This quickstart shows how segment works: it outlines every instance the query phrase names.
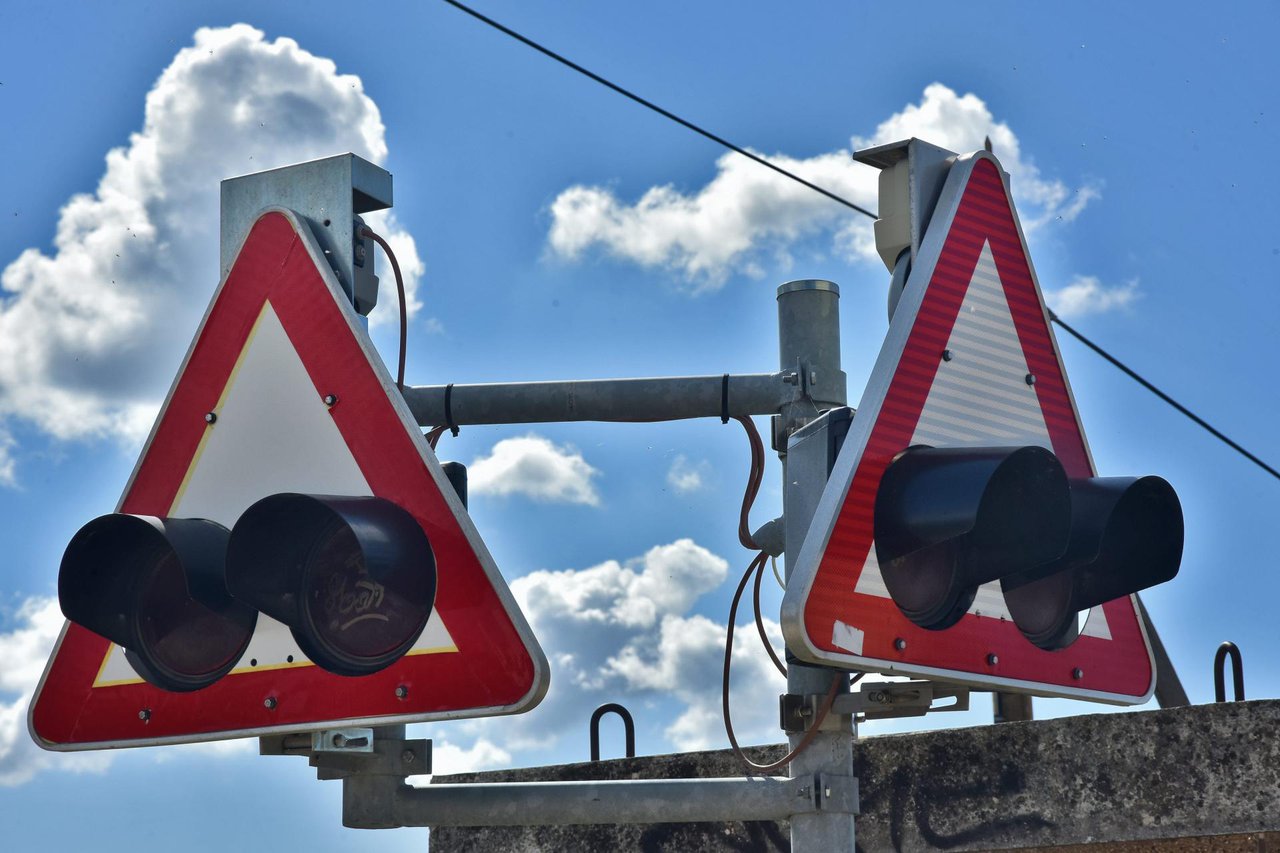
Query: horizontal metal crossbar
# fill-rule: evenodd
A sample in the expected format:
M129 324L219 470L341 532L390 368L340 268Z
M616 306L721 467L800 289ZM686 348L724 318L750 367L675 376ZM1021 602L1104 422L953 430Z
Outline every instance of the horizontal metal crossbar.
M415 788L398 784L390 798L369 797L365 790L359 798L360 814L346 813L343 821L349 826L504 826L784 820L796 815L820 812L856 813L858 808L857 779L824 775L797 778L754 778L445 784ZM393 814L369 814L367 808L382 799Z
M424 426L537 423L583 421L622 422L653 422L705 417L732 417L776 414L783 404L793 401L799 393L798 380L794 371L768 374L734 374L726 375L422 386L403 388L403 394L418 424Z

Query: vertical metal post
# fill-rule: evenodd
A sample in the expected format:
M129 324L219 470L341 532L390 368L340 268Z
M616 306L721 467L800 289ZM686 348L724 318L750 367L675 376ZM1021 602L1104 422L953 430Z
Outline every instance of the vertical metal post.
M817 416L819 410L846 404L845 375L840 366L838 286L828 281L804 280L785 283L778 288L780 360L782 371L796 371L796 394L793 401L783 406L774 426L774 443L782 460L784 472L784 510L786 521L785 567L788 580L825 483L825 476L788 476L786 449L788 436ZM830 719L839 725L819 734L789 768L793 779L814 779L817 774L852 777L854 729L851 716ZM854 853L854 815L820 812L795 815L791 822L792 849L800 853ZM837 671L798 663L787 654L787 690L794 695L826 694L834 677L841 679L840 691L848 692L848 676ZM790 746L794 749L801 736L792 734Z

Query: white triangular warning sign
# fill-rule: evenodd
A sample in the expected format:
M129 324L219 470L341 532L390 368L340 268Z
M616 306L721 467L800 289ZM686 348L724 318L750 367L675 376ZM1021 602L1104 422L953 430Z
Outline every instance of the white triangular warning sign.
M169 693L140 680L117 646L74 623L65 628L32 703L29 725L39 744L56 750L167 743L347 725L371 725L518 712L536 705L547 689L547 663L516 604L308 230L291 211L265 213L253 228L208 311L122 499L119 512L174 518L206 518L231 528L246 508L265 496L285 492L383 497L406 509L421 524L436 558L438 583L435 609L414 648L385 670L357 678L334 675L308 662L287 628L263 614L236 669L211 686L189 693Z
M1092 477L1095 473L1017 218L998 161L986 152L958 158L948 176L876 364L796 564L783 604L783 628L790 649L812 662L1119 703L1144 702L1154 688L1154 665L1148 642L1130 597L1092 609L1079 639L1062 651L1046 652L1027 641L1012 623L998 583L984 585L961 622L943 631L928 631L906 620L889 596L877 565L871 513L882 473L895 455L913 444L937 447L1038 445L1053 451L1070 477Z

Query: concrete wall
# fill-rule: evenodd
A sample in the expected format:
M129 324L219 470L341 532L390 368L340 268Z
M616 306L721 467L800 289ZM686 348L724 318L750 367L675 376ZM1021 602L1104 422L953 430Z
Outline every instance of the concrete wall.
M970 850L1245 851L1280 851L1280 781L1280 701L1268 700L1123 714L1108 714L864 739L856 746L854 771L860 782L862 815L858 820L858 846L861 851ZM731 824L435 829L430 846L435 853L627 850L656 851L735 850L790 850L787 825L764 822ZM709 777L742 775L740 765L726 751L620 760L436 778L437 782ZM781 756L781 746L758 748L755 760Z

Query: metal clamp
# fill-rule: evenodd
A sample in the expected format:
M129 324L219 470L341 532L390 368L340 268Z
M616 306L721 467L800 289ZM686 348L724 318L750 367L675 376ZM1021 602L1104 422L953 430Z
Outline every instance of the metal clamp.
M846 713L857 713L860 720L870 720L922 716L931 712L965 711L969 709L969 688L963 686L922 680L868 685L858 692L837 698L834 708ZM948 698L956 699L953 703L935 707L933 701Z
M850 776L821 773L816 776L815 795L815 803L820 813L860 815L860 802L858 778Z
M432 742L428 739L410 739L377 735L371 728L345 728L311 733L265 736L260 738L260 755L296 755L308 758L309 764L317 770L317 778L321 780L343 779L356 775L403 777L432 773Z
M313 732L311 739L311 753L374 753L372 728L345 728L347 729L328 730Z
M926 681L908 681L868 685L857 692L837 695L828 714L821 727L820 731L847 731L850 718L855 715L857 721L922 716L930 712L964 711L969 709L969 687ZM805 695L785 694L780 697L780 726L791 735L808 730L810 721L814 719L826 695L814 694ZM935 707L933 701L953 697L954 703Z
M799 734L809 731L826 696L825 694L800 695L796 694L782 694L779 698L780 727L789 734ZM838 713L834 705L817 730L821 732L851 733L853 720L848 712Z

